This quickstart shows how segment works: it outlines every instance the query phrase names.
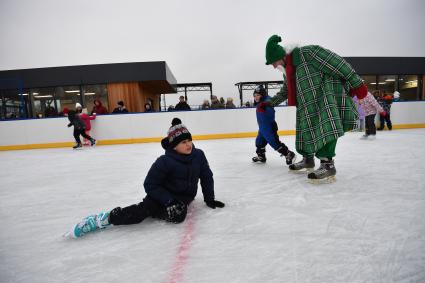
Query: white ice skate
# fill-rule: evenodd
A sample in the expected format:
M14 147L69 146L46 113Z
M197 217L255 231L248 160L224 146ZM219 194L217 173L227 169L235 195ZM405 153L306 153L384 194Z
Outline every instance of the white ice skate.
M78 238L90 232L91 232L95 231L99 229L103 229L109 226L110 226L109 219L108 220L109 212L102 212L96 215L91 215L86 217L80 222L73 226L73 228L69 231L64 234L63 237Z

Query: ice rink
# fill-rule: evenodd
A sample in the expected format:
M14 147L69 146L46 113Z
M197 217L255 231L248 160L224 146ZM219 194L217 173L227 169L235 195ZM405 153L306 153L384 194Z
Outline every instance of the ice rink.
M213 210L204 205L200 189L185 222L177 225L149 219L138 225L114 227L87 235L79 239L65 239L61 235L86 215L139 202L145 195L142 183L152 163L163 151L159 143L105 146L75 151L70 148L0 152L0 282L165 282L380 282L425 282L425 129L378 132L376 141L359 140L362 133L349 133L338 141L336 162L337 182L323 185L313 185L307 182L306 175L289 173L283 159L269 147L267 164L253 164L250 159L255 151L254 138L198 141L194 142L195 146L204 150L214 173L216 198L226 203L226 208ZM282 136L281 140L294 150L294 136Z

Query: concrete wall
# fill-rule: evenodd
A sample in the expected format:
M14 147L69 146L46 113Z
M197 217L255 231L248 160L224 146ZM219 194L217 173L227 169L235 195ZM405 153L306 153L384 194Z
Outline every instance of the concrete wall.
M242 109L177 112L143 113L131 114L98 116L96 120L92 121L92 130L91 135L97 139L100 144L116 144L159 141L165 135L171 124L172 118L179 117L191 132L195 139L229 138L236 137L250 137L255 136L258 129L254 108L240 108ZM0 150L58 147L71 146L74 141L72 133L73 128L67 128L68 118L47 118L45 119L13 120L0 122ZM391 114L394 128L408 128L425 127L425 101L417 102L403 102L393 103ZM276 120L279 126L280 134L295 134L295 107L276 107Z

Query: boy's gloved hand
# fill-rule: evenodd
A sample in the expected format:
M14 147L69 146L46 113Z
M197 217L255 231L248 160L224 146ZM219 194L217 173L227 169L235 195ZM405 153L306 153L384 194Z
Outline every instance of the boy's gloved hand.
M72 123L70 123L66 126L69 127L73 126L72 125Z
M187 205L182 202L177 200L172 200L166 207L167 214L167 218L166 220L173 223L180 223L184 221L187 213Z
M265 112L265 109L270 106L270 103L268 102L260 102L257 106L257 111L262 113Z
M206 200L205 202L207 206L213 209L218 208L216 207L221 208L222 208L226 205L223 202L215 200Z

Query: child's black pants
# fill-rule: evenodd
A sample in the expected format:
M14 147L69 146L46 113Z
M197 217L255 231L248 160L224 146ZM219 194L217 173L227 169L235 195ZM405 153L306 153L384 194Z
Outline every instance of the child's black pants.
M74 126L74 130L73 134L75 139L77 143L81 143L80 136L80 135L89 140L93 139L88 135L86 134L84 129L76 129Z
M375 117L376 114L372 114L367 116L366 115L365 119L366 135L376 135Z

